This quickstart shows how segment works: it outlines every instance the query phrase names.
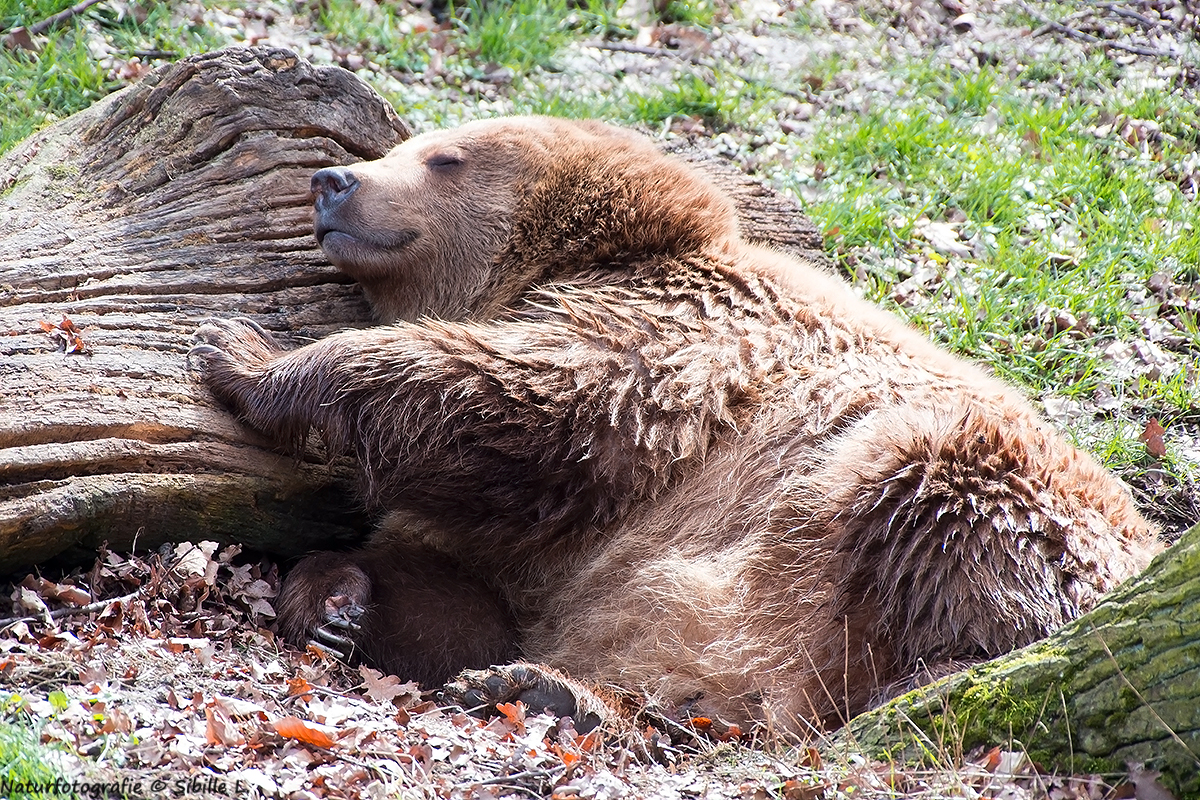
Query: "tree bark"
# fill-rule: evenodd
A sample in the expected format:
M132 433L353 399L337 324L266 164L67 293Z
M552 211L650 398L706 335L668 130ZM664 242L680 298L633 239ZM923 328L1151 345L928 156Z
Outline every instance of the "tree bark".
M1059 774L1123 773L1134 764L1162 773L1161 782L1179 798L1200 798L1200 528L1198 524L1151 564L1144 573L1118 588L1090 613L1034 645L942 679L852 720L836 737L834 747L849 747L875 757L910 761L942 758L980 745L1024 749L1036 765Z
M316 168L380 157L409 134L392 108L354 75L338 68L313 67L285 50L258 48L199 55L158 70L141 82L43 131L0 161L0 574L59 557L84 560L105 540L114 548L151 547L165 541L202 538L241 542L282 556L359 539L370 526L353 501L354 464L344 459L326 463L315 441L302 460L282 456L218 405L188 367L186 356L195 328L208 316L248 315L292 346L370 321L370 311L355 285L326 261L312 237L309 180ZM738 201L746 234L820 259L821 237L792 203L724 164L684 147L680 154L704 166ZM64 316L80 331L83 352L65 353L77 346Z

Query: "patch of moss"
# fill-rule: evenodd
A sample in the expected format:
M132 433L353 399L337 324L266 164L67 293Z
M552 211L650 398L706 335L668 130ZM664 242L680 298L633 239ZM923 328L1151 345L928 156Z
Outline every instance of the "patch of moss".
M78 166L71 164L53 164L45 167L47 175L53 180L70 180L78 177L80 173Z
M957 699L950 702L946 714L934 717L934 725L943 729L959 730L964 750L984 744L996 744L997 737L1023 739L1042 724L1046 704L1027 695L1022 696L1013 694L1009 680L994 684L978 683L969 686Z

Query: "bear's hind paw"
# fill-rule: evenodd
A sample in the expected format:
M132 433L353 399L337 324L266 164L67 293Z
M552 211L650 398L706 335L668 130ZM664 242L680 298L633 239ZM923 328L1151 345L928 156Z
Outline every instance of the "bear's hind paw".
M470 712L481 710L494 710L499 704L520 701L535 714L544 711L554 716L572 718L577 733L586 733L603 724L616 720L620 715L616 710L590 688L549 667L530 663L519 662L502 666L493 666L486 670L466 670L443 688L442 695L447 700L458 704Z

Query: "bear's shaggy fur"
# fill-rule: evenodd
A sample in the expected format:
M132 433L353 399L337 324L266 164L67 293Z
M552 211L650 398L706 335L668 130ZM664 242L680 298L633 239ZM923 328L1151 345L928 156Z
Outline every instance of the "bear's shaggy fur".
M317 236L332 261L361 283L385 324L283 352L260 328L241 321L212 321L199 332L209 385L252 426L295 448L314 427L332 448L357 455L367 499L390 516L372 542L358 553L313 555L292 571L279 603L282 630L300 642L334 622L379 666L431 682L517 655L587 681L645 693L667 713L796 732L862 710L878 692L922 667L990 657L1044 636L1142 568L1161 546L1121 484L1052 430L1017 391L926 340L893 316L859 299L837 277L740 238L732 205L702 177L634 135L591 122L513 117L413 137L380 161L321 171L314 179ZM356 622L338 616L346 603L367 609Z

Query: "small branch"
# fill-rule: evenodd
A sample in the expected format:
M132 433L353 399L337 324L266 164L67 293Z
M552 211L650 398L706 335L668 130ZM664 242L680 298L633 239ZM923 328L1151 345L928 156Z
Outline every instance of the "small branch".
M101 0L83 0L77 4L27 27L20 26L10 29L7 33L9 37L22 32L29 36L39 35L81 13L91 6L101 2Z
M82 614L88 614L103 610L114 603L123 603L136 597L140 593L140 589L124 596L97 601L86 605L74 608L62 608L49 612L50 619L57 619ZM0 629L21 622L37 621L44 618L37 615L18 617L0 619Z
M528 779L556 779L565 773L566 766L545 770L540 769L520 772L509 775L465 783L456 788L464 789L474 786L503 786L507 788L523 788L517 782Z
M1021 7L1029 14L1044 23L1045 28L1058 32L1064 35L1089 44L1098 44L1138 55L1162 58L1171 58L1170 54L1151 48L1100 38L1075 29L1049 18L1027 4L1022 0L1018 0Z
M1136 21L1144 27L1151 30L1162 27L1162 21L1154 20L1131 9L1126 8L1116 3L1108 2L1101 2L1097 5L1119 16Z
M592 41L594 42L585 42L583 46L592 47L598 49L619 52L632 53L651 56L671 56L682 58L678 53L666 49L619 42Z

